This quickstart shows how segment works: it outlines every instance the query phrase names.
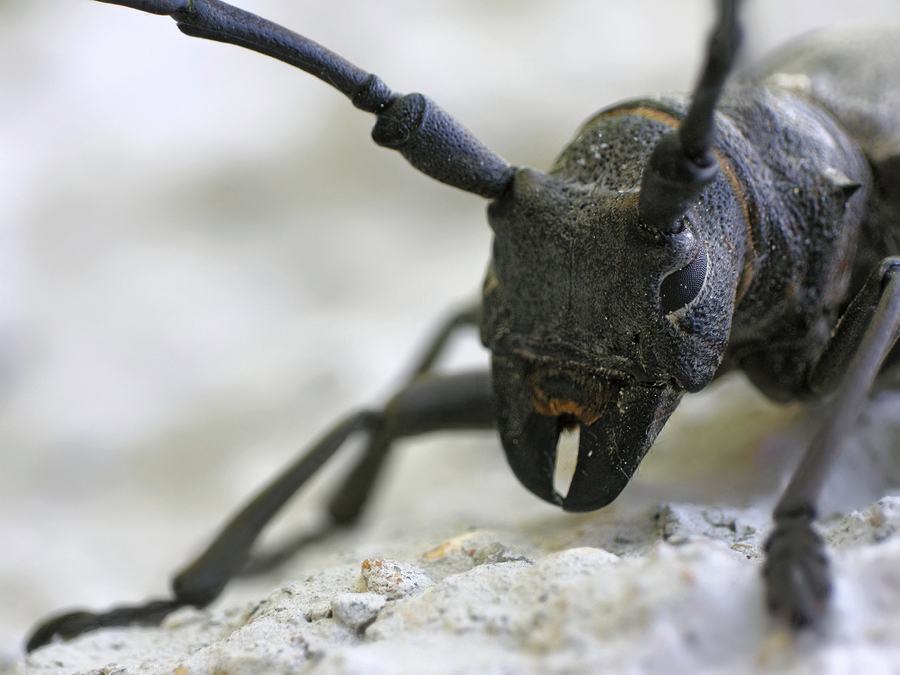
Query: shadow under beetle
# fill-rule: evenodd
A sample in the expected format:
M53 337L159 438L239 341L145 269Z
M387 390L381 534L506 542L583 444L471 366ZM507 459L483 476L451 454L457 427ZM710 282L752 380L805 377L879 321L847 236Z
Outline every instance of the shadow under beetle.
M830 412L777 505L764 568L770 610L799 628L823 617L831 586L824 544L812 528L820 488L900 332L900 197L900 32L882 31L854 37L826 36L801 41L776 54L765 65L725 86L741 40L740 0L721 0L703 71L692 96L646 98L618 104L591 117L547 173L512 166L484 146L459 123L421 94L396 95L380 80L312 41L218 0L100 0L174 18L185 34L247 47L307 71L346 94L356 107L376 115L374 142L398 151L418 170L447 184L491 200L487 211L495 242L480 306L456 315L442 328L404 386L382 410L361 411L344 419L230 521L204 553L173 580L174 598L100 613L76 612L48 620L34 631L27 649L106 626L156 623L182 605L206 606L246 566L256 536L280 508L353 434L366 435L365 452L327 505L332 527L356 521L394 440L437 430L497 427L510 466L520 481L537 496L570 511L590 511L607 505L622 491L684 393L700 391L722 373L741 369L764 394L778 401L834 396ZM431 368L453 332L476 323L492 356L491 371L437 376ZM560 434L569 429L578 439L578 462L566 495L555 491L553 477Z

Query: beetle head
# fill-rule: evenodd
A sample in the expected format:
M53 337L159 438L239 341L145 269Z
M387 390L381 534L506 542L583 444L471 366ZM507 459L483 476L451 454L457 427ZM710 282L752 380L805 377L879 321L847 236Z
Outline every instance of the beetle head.
M722 233L729 223L742 221L742 213L726 179L717 176L687 207L669 232L647 225L640 209L641 176L652 149L671 126L633 110L613 110L590 121L548 174L520 169L508 191L489 206L489 218L495 234L493 258L485 283L482 340L491 351L499 430L507 456L516 476L538 496L576 512L606 506L623 489L685 391L696 391L708 385L722 360L729 332L741 261ZM560 434L569 427L579 430L579 453L575 473L566 496L554 491L553 476Z

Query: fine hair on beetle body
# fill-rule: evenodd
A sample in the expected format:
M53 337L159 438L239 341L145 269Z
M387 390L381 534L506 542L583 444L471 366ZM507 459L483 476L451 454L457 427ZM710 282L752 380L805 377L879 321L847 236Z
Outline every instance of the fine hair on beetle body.
M454 276L454 286L458 291L449 298L452 302L476 291L484 264L484 254L478 251L488 251L489 243L471 253L473 261L465 272L451 271L447 263L439 263L441 249L467 246L471 242L489 241L488 229L482 221L455 225L453 216L458 213L480 211L484 202L429 181L411 170L399 155L393 155L376 148L360 156L366 159L350 159L341 156L341 162L336 164L329 163L334 160L322 161L322 171L329 176L329 180L337 180L339 183L328 188L329 195L313 194L297 201L289 206L299 211L307 210L299 217L306 225L296 235L295 250L302 250L308 240L314 242L319 233L316 230L317 222L332 222L333 215L325 215L333 202L342 199L344 195L359 191L368 197L374 207L362 208L355 216L356 222L352 226L336 226L345 235L346 248L339 241L334 251L337 258L345 256L367 271L362 276L363 288L357 289L351 279L339 284L331 284L324 291L303 291L321 297L313 298L315 300L324 300L322 304L326 307L333 301L338 307L352 307L365 312L368 303L365 293L379 292L395 293L398 296L388 304L390 306L377 312L406 311L411 303L418 311L425 311L430 317L441 315L445 301L431 296L446 293L443 283L433 283L434 277ZM600 398L602 403L583 401L569 391L574 385L590 392L590 385L580 377L557 368L556 361L559 355L540 352L547 341L542 342L529 333L528 339L532 341L512 342L504 336L510 334L527 334L532 323L543 321L546 313L540 302L535 302L518 316L525 316L528 326L505 323L509 300L501 297L488 303L489 310L494 313L483 324L483 338L495 348L495 378L500 378L494 390L504 397L511 411L501 412L501 431L512 440L506 445L514 471L519 460L508 444L517 445L520 438L524 438L524 427L528 434L533 434L536 424L532 419L522 419L516 409L524 404L533 405L540 416L558 419L558 425L591 427L602 416L609 413L601 409L607 402L602 396L609 396L607 390L614 391L621 385L622 391L626 391L629 385L625 381L625 376L633 377L649 390L654 388L651 398L658 396L666 400L643 398L643 393L625 406L619 406L623 410L630 406L642 419L641 430L651 429L656 432L677 402L682 392L672 393L669 400L668 393L661 393L660 380L654 378L656 372L678 370L676 363L665 362L665 359L656 357L661 348L637 329L632 330L629 326L603 326L603 330L611 334L617 330L624 332L615 338L615 352L608 355L622 360L619 365L630 357L625 351L632 348L625 343L638 344L639 339L646 351L641 353L647 363L653 363L648 371L636 374L622 366L627 372L621 372L605 361L592 372L606 377L610 371L614 386L604 381L604 391ZM505 113L500 110L504 107L503 94L499 104L485 95L458 106L453 100L453 86L437 91L426 80L407 84L402 77L396 78L387 66L372 62L366 55L342 48L343 41L334 37L315 33L300 22L278 15L278 21L326 46L366 70L376 73L395 92L422 91L472 129L483 142L516 166L535 166L545 171L578 128L579 120L583 120L590 112L613 104L624 96L639 97L654 90L677 91L691 91L704 58L696 56L705 49L710 24L709 2L690 3L691 11L697 10L697 21L689 22L697 28L688 38L681 32L665 38L666 32L657 28L654 22L667 23L663 13L645 24L627 26L635 35L646 35L646 28L649 26L658 36L658 41L670 39L674 48L682 49L685 44L691 45L690 57L667 57L655 65L682 76L684 85L671 87L655 82L650 85L643 84L636 90L621 88L621 95L605 96L601 89L605 75L602 64L581 65L583 71L577 79L575 102L566 104L566 122L556 122L559 125L570 124L558 133L556 141L528 139L532 145L552 145L551 149L518 153L518 145L511 140L516 131L514 119L523 117L533 124L535 119L551 114L536 104L527 107L512 106ZM447 420L434 422L429 418L427 422L419 417L419 411L408 412L405 407L428 400L427 395L432 393L427 389L416 390L415 401L403 399L396 404L402 410L399 423L395 418L386 421L377 415L347 418L346 426L336 428L336 443L352 432L361 430L375 435L396 423L397 427L389 432L399 437L415 434L433 428L454 428L454 426L479 426L485 421L480 416L468 414L472 412L461 403L460 410L454 409L447 413ZM745 282L729 277L727 272L715 267L717 251L715 244L704 235L695 237L700 243L686 240L672 245L673 253L660 253L654 264L658 264L661 278L691 267L702 279L711 279L710 283L725 285L732 282L740 296L750 288L751 280ZM220 191L215 196L222 198L221 218L227 226L234 227L243 217L258 221L259 227L265 227L267 200L276 198L275 186L263 182L257 184L261 192L249 198L244 186L227 191L227 177L216 188ZM540 483L543 468L530 467L521 472L515 471L525 485L548 501L556 501L570 510L589 510L605 505L625 484L609 487L609 494L589 495L582 503L573 497L566 502L566 495L555 494ZM403 250L407 235L413 243L419 243L422 239L433 239L431 251L425 259L429 262L421 263L413 270L418 275L404 283L395 277L385 283L379 276L379 271L392 267L392 256L396 250ZM370 121L360 112L352 110L348 102L340 99L338 105L343 104L348 120L355 114L364 121L361 123L352 122L352 130L334 132L331 138L316 142L306 141L314 150L312 161L316 160L315 153L329 154L329 145L338 146L342 150L369 143L366 129ZM387 203L391 209L404 208L404 201L421 216L422 230L399 234L405 230L386 231L383 238L379 226L365 221L368 213L384 209ZM516 215L528 207L509 200L507 188L495 189L493 182L485 187L480 183L469 191L481 194L495 200L490 208L491 225L499 232L506 226L513 227ZM853 148L843 151L842 158L849 158L841 167L826 166L834 171L824 174L835 190L846 190L849 209L861 209L861 198L853 202L854 185L862 182L865 172L863 165L854 164ZM702 366L695 369L686 368L676 374L682 390L692 391L707 385L718 363L713 352L720 347L725 338L715 334L704 349L710 354ZM377 363L373 368L386 381L403 369L406 362L399 357L395 363L388 363L380 358L381 351L394 353L393 340L389 336L381 336L374 349ZM388 183L394 182L378 175L382 170L371 168L373 162L381 162L379 158L386 155L385 163L399 167L399 171L413 176L399 180L398 194L402 195L401 204L374 192L392 189ZM762 9L751 10L753 3L748 0L742 9L745 11L742 17L748 43L756 50L761 40L756 29L759 19L753 16L754 11L762 13ZM533 176L525 172L515 174L524 195L530 191L536 193L547 188L546 181L535 173ZM337 342L328 358L346 361L348 358L354 366L359 366L362 357L359 356L338 356L332 352L341 347L341 339L336 340L330 332L335 327L322 323L323 334L318 339L320 343ZM171 25L166 26L173 39L191 43L191 53L201 53L205 48L216 54L239 51L229 47L211 46L200 41L190 41L173 31ZM503 268L503 261L488 273L486 287L490 290L495 281L492 275L497 275L502 279L496 283L502 286L510 279L516 279L515 283L528 283L516 278L515 270ZM674 299L663 299L663 306L670 315L692 302L697 293L676 294ZM757 377L757 384L777 399L788 385L783 380L767 381ZM566 77L557 82L550 77L549 92L538 96L541 99L559 97L570 83ZM317 102L300 101L298 117L313 121L306 124L315 124L322 114L307 111L316 108ZM316 177L317 170L309 170L309 156L292 160L304 166L296 169L297 173L313 182L322 179ZM414 344L421 343L423 333L403 334L404 347L395 351L414 354ZM708 209L731 212L739 207L732 199L723 197L721 201L709 200ZM525 66L519 69L528 71L527 86L541 88L540 68ZM501 242L499 249L507 261L517 261L526 256L515 246L510 244L505 250ZM196 604L206 604L211 598L206 597L211 594L213 598L219 589L193 589L196 594L190 600L198 599ZM749 170L740 164L731 167L735 174L728 174L722 179L738 181ZM313 272L298 274L304 285L314 289L319 281ZM579 17L580 3L572 3L573 9L564 3L556 11L566 16L566 12L571 12L571 18ZM728 135L736 133L729 127L719 127L725 144L736 147L739 144ZM622 206L623 212L634 213L639 207L635 198L634 203L627 203L627 198L621 198L616 207ZM288 256L274 255L272 262L263 263L260 267L268 270L276 263L289 265ZM477 118L473 121L468 109L485 108L491 113L483 118L484 123ZM278 208L274 219L278 227L290 227L287 216ZM119 67L129 68L123 64L133 60L131 54L113 53ZM578 164L584 157L574 150L561 161ZM348 412L359 408L359 405L367 402L356 398L346 401L345 408ZM431 195L440 193L449 193L448 201L436 207ZM686 107L677 107L677 114L673 117L667 111L659 115L674 120L673 124L681 119ZM671 12L670 3L647 3L658 12ZM732 261L739 272L751 263L739 255ZM152 22L148 17L145 22L156 27L150 28L150 33L167 32L159 29L158 24L163 23L164 17ZM494 182L508 185L512 174L504 175L502 167L499 169L500 177ZM662 235L671 239L685 231L681 225ZM614 222L614 226L623 228L624 233L630 225L625 216ZM293 311L303 315L304 305L310 299L304 296ZM328 429L329 419L320 419L313 425L315 428ZM289 73L295 77L310 79L310 87L318 86L329 90L301 73ZM636 464L621 467L626 480L635 469ZM174 605L166 605L169 601L161 601L164 605L159 607L159 614L171 611ZM178 186L186 193L175 190L170 192L177 197L190 192L190 187ZM470 323L478 317L473 314L462 316L461 323ZM530 359L525 367L517 361L526 351ZM357 294L359 299L344 305L346 295ZM264 14L271 8L248 7L246 9ZM491 73L491 62L482 63L480 69L487 73ZM153 610L141 617L150 621L157 620ZM796 624L815 621L815 617L802 617ZM657 242L661 239L651 232L648 236L648 242ZM453 393L461 397L468 395L466 391L454 388ZM504 387L512 382L517 387L515 392L505 390ZM417 155L409 161L418 167L422 161ZM120 16L126 12L97 6ZM214 239L213 223L209 222L207 233ZM232 242L234 252L241 249L241 241ZM824 210L838 208L831 203L821 205ZM215 68L216 56L208 57L210 66ZM228 75L232 86L236 86L237 76ZM471 278L468 284L456 281L460 277ZM321 249L316 249L323 258L331 255ZM239 142L242 147L250 142L246 136ZM763 304L763 296L748 296ZM238 174L240 178L248 177L251 172L245 171ZM240 57L265 61L249 54ZM647 63L657 60L658 52L654 58L646 57ZM109 623L117 626L118 618L112 618ZM310 270L316 269L315 262L310 260ZM117 32L127 32L127 28L115 28ZM129 227L126 219L118 227ZM539 56L530 55L529 58L541 61ZM448 235L458 226L458 234ZM728 329L724 327L722 335L727 337ZM736 235L741 246L748 246ZM290 162L282 156L286 166L290 167ZM354 168L354 163L358 161L362 168ZM538 435L546 433L542 428L537 430ZM376 95L369 92L359 98ZM589 276L590 267L586 267L585 276ZM548 270L548 279L556 272ZM538 251L548 250L547 247L535 248ZM722 305L717 300L710 307ZM345 172L336 167L348 166ZM598 253L599 258L605 255L605 250ZM548 328L557 328L555 324L547 324ZM268 64L281 70L285 67ZM40 639L31 646L40 646ZM468 204L476 203L474 211ZM290 300L276 299L287 304ZM459 83L457 86L463 88L466 83ZM529 392L527 395L520 395L523 390ZM317 440L314 436L308 439L312 442ZM432 288L440 289L433 295ZM350 319L340 314L339 319ZM302 317L296 320L300 322L307 319ZM648 356L651 352L656 362ZM77 627L72 632L82 632ZM615 13L609 19L615 21ZM742 54L741 61L748 60ZM307 259L313 258L307 251ZM344 378L350 369L344 370ZM576 107L576 112L567 112ZM875 295L868 299L874 302ZM342 28L346 26L346 22L341 23ZM583 47L590 52L590 46ZM590 104L583 103L590 98ZM179 598L178 603L186 604ZM444 170L438 166L437 172ZM659 292L659 284L654 287ZM277 368L270 364L274 372ZM343 330L352 332L353 328ZM835 235L839 239L843 234ZM584 206L586 212L590 207ZM39 637L48 638L46 634ZM542 370L547 363L551 364Z

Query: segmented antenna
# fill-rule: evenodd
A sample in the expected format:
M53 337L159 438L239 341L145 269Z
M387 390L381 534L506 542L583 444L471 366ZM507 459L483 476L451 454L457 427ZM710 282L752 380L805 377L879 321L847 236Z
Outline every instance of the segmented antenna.
M107 3L125 6L154 14L171 16L185 35L237 45L275 58L307 72L335 88L349 98L355 107L378 116L372 135L378 145L397 150L418 170L444 183L487 198L498 197L511 181L515 169L484 145L465 127L422 94L397 95L393 93L378 77L363 70L319 44L270 21L217 0L98 0Z
M681 230L680 218L706 185L716 177L717 163L712 149L715 142L715 107L721 96L727 77L733 66L742 37L742 29L736 16L741 0L720 0L718 19L710 38L706 64L693 95L692 101L680 128L664 135L656 145L644 170L639 203L642 220L647 226L667 234L674 234Z

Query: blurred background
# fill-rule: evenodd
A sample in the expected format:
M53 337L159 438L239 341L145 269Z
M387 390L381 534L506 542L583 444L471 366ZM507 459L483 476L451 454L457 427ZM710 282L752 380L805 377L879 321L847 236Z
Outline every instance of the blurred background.
M345 410L383 399L440 317L477 294L491 244L482 199L434 183L368 140L372 120L319 80L256 54L182 36L169 19L84 0L0 0L0 663L13 659L30 624L47 613L74 605L100 607L164 592L168 574L198 548L226 514ZM708 0L601 2L594 0L328 0L244 0L242 6L307 35L382 77L395 92L423 91L471 128L483 142L514 164L545 169L590 113L625 97L690 89L698 69L713 4ZM408 452L386 492L394 501L382 511L441 525L477 518L503 518L495 508L543 510L508 473L496 442L488 436L448 443L427 442ZM900 6L889 0L869 0L849 6L844 0L748 1L747 61L797 34L823 26L900 22ZM441 501L440 490L454 476L472 489L466 498ZM487 363L472 341L457 350L455 361Z

